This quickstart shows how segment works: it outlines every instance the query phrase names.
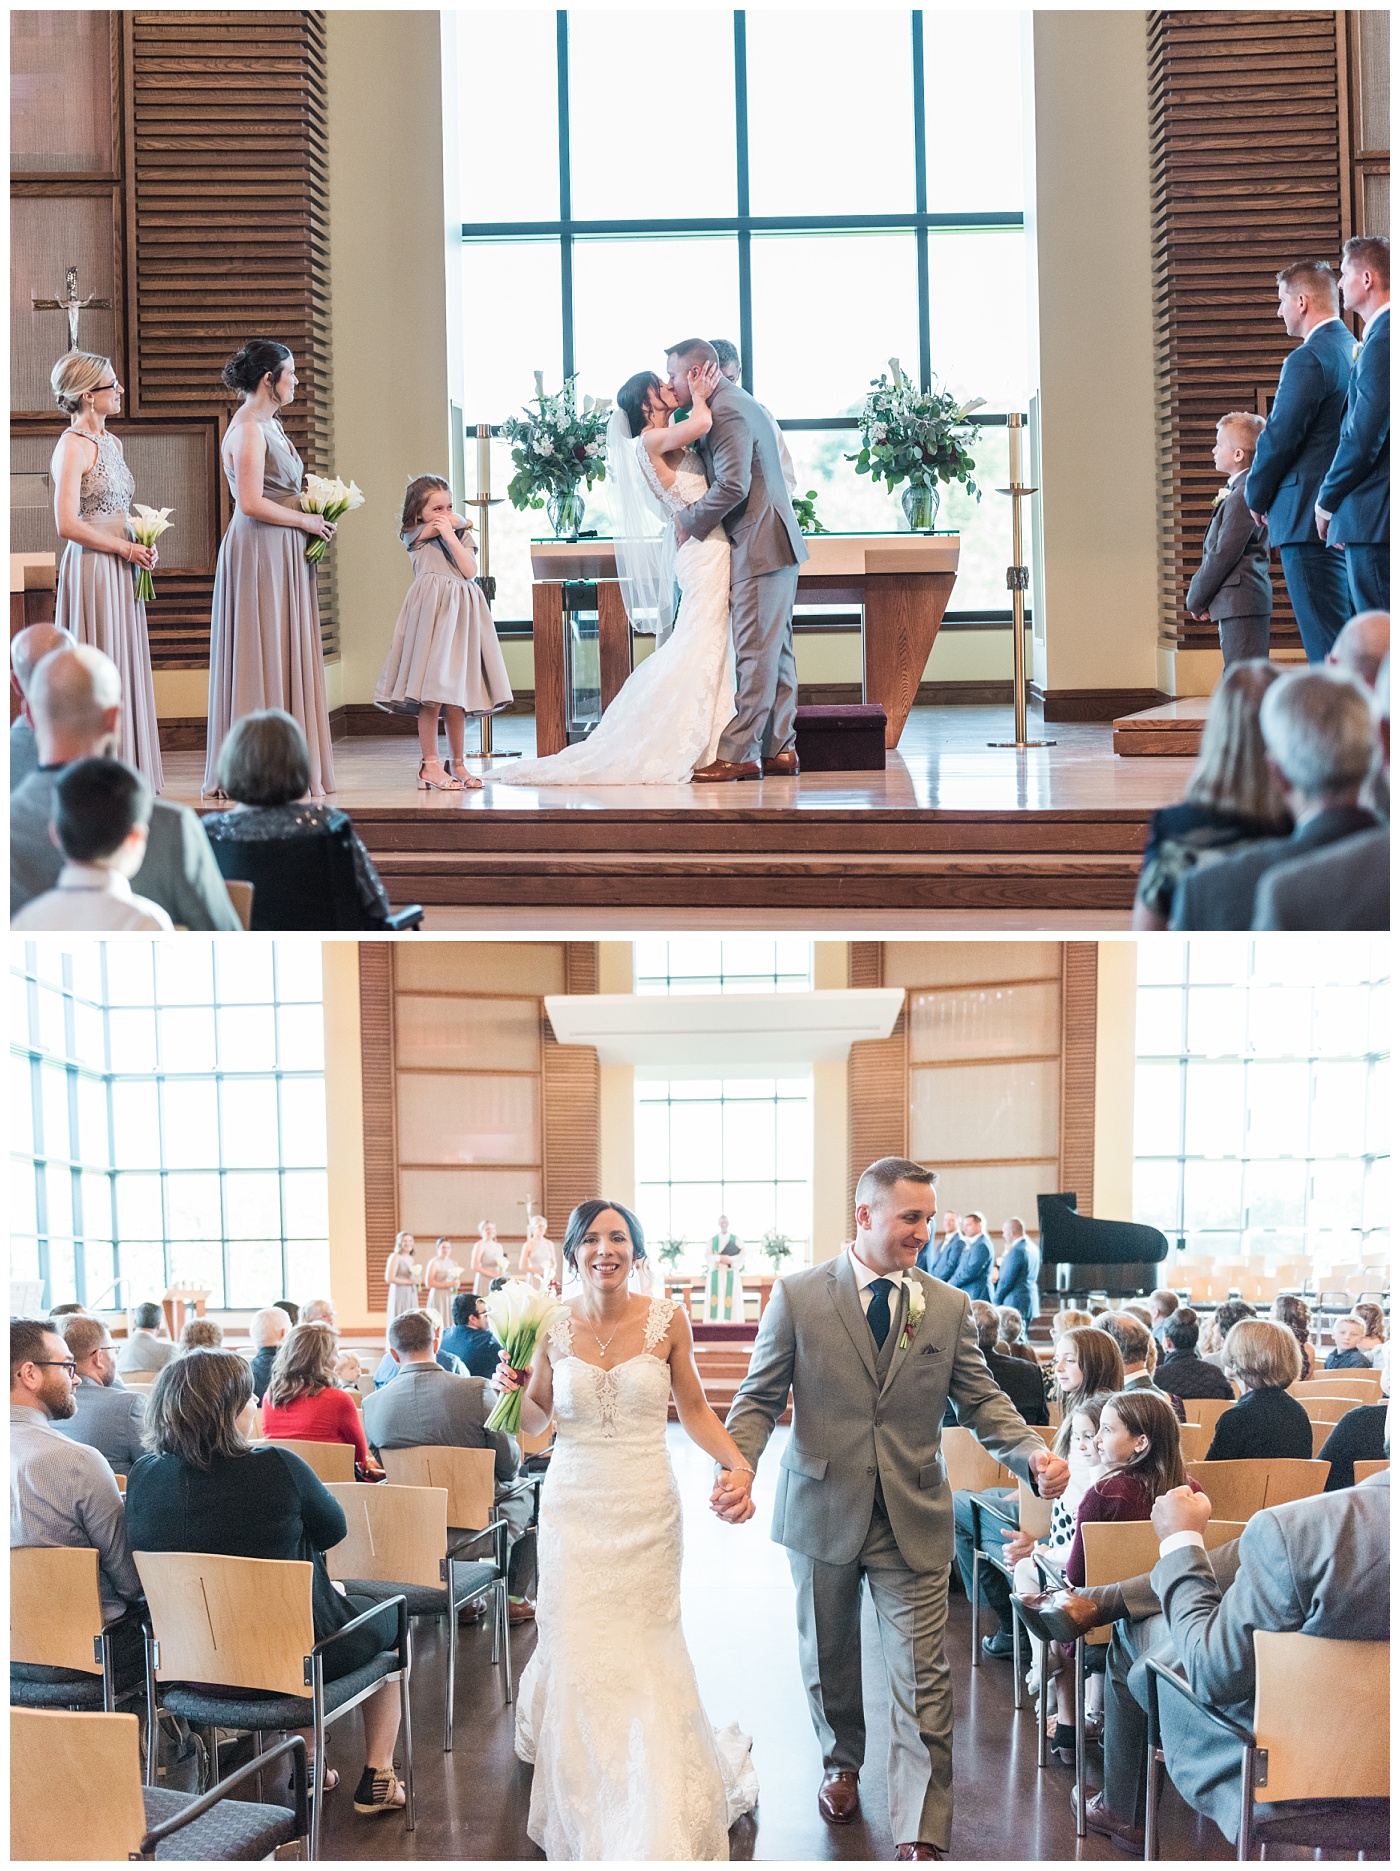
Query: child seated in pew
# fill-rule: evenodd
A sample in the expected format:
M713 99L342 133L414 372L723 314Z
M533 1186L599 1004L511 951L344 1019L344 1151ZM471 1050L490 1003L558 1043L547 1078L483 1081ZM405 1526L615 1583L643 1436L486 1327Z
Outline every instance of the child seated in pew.
M1343 1316L1334 1321L1332 1330L1334 1349L1326 1358L1323 1369L1327 1372L1354 1369L1368 1371L1373 1368L1369 1356L1361 1347L1361 1341L1365 1334L1365 1328L1361 1320L1351 1316Z
M75 761L64 770L55 787L51 834L65 861L54 887L34 898L12 918L11 929L45 931L171 931L172 920L162 905L132 892L129 880L140 870L145 858L153 803L151 789L139 773L114 759L92 756Z

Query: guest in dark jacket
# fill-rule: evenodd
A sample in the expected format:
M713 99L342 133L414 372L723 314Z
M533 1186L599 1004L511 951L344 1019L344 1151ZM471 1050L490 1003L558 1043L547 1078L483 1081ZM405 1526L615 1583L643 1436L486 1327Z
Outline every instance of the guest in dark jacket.
M1232 1401L1234 1392L1224 1372L1198 1355L1199 1318L1190 1307L1180 1307L1163 1322L1161 1336L1166 1349L1154 1373L1154 1382L1158 1388L1178 1398L1200 1398Z
M278 1351L290 1328L288 1316L279 1306L269 1306L254 1313L250 1322L250 1336L255 1349L251 1364L254 1403L260 1405L270 1382Z
M1213 462L1217 471L1229 477L1217 497L1205 534L1201 564L1191 582L1185 601L1188 614L1200 621L1215 621L1226 668L1239 661L1268 659L1272 600L1267 527L1252 515L1245 497L1245 478L1253 462L1257 441L1266 423L1255 412L1235 411L1222 416L1217 423Z
M996 1285L991 1295L991 1302L999 1307L1014 1306L1027 1325L1039 1316L1038 1281L1040 1266L1040 1249L1026 1237L1024 1225L1019 1218L1012 1217L1005 1223L1003 1231L1004 1252L999 1265Z
M1355 1486L1354 1463L1389 1459L1385 1444L1385 1427L1388 1405L1383 1403L1352 1409L1343 1416L1329 1435L1320 1452L1320 1458L1331 1463L1325 1492Z
M1362 1370L1373 1370L1370 1357L1359 1347L1365 1330L1360 1320L1347 1316L1336 1319L1333 1328L1334 1349L1324 1360L1323 1371Z
M331 1584L324 1554L346 1537L347 1519L336 1500L301 1457L272 1445L250 1446L253 1411L251 1374L245 1359L230 1351L197 1349L169 1363L154 1383L146 1414L146 1440L151 1451L130 1470L126 1501L126 1531L134 1552L183 1552L311 1562L313 1634L318 1642L373 1607L374 1600L340 1595ZM363 1702L367 1762L355 1793L356 1811L377 1812L403 1806L405 1797L392 1768L399 1719L398 1684L385 1681ZM397 1613L387 1606L377 1618L325 1653L327 1682L355 1672L396 1641ZM312 1766L327 1787L335 1784L335 1773L322 1761Z
M1289 1385L1299 1380L1301 1360L1296 1341L1287 1327L1271 1320L1246 1320L1232 1327L1224 1348L1225 1372L1243 1386L1244 1392L1237 1405L1221 1414L1205 1460L1313 1459L1312 1425L1301 1403L1286 1393Z
M440 1350L459 1359L470 1375L488 1380L494 1377L502 1348L487 1324L484 1297L468 1293L457 1293L452 1300L453 1326L442 1335Z

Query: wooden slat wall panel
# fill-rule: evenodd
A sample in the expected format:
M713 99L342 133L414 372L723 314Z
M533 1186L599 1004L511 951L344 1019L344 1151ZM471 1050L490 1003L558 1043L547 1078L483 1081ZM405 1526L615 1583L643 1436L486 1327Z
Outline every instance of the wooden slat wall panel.
M908 1156L909 1093L906 1008L899 1016L888 1040L854 1043L850 1049L848 1068L848 1125L849 1151L847 1213L853 1212L855 1186L866 1167L883 1156Z
M394 1010L391 943L362 942L359 949L361 1052L362 1064L366 1226L366 1303L370 1312L386 1312L388 1295L383 1270L397 1231L397 1197L398 1169L395 1099Z
M1063 945L1061 1011L1060 1188L1077 1192L1079 1213L1092 1217L1096 1118L1097 944L1093 942L1068 942Z
M1276 271L1294 260L1319 257L1336 266L1349 217L1344 209L1345 15L1321 11L1156 12L1148 16L1160 512L1160 603L1163 640L1183 648L1217 647L1216 628L1187 618L1184 603L1220 480L1210 461L1216 420L1230 409L1255 410L1276 387L1282 359L1291 346L1277 318ZM1301 647L1280 571L1274 564L1273 649Z
M598 947L596 943L572 942L565 945L566 992L571 995L578 994L595 995L598 991Z
M884 984L884 944L879 942L851 942L848 952L848 986L853 989L881 988Z
M570 1212L581 1202L600 1195L600 1070L596 1048L558 1045L553 1039L546 1022L546 1042L543 1048L544 1191L543 1204L552 1238L560 1241Z
M284 422L309 471L333 471L330 383L327 107L325 20L319 11L140 11L123 14L126 76L126 185L131 263L131 390L133 415L209 416L222 426L236 401L218 380L223 362L249 336L275 336L295 354L300 390ZM207 661L211 577L186 590L158 586L159 598L148 614L157 666L196 666ZM329 655L339 648L334 551L319 574L323 644Z

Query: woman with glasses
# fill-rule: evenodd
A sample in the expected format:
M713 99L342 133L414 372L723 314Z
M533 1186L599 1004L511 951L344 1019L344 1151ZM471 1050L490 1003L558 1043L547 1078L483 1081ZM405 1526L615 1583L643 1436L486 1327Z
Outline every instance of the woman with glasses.
M135 596L136 575L157 565L157 549L140 545L130 534L130 506L136 487L118 439L106 430L107 419L121 413L122 389L109 358L73 350L58 361L50 375L57 406L69 415L69 427L57 443L51 461L56 528L66 545L59 569L54 623L109 656L120 672L122 692L117 756L143 774L154 792L162 788L162 771L145 607Z

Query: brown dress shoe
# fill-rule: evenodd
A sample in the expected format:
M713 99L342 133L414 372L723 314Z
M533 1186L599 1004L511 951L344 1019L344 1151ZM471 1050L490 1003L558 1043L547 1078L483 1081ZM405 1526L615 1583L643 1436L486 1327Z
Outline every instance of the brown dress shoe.
M895 1855L895 1861L943 1860L946 1855L942 1849L924 1841L897 1844Z
M828 1823L843 1824L853 1821L859 1812L858 1772L851 1770L832 1770L824 1773L818 1796L819 1813Z
M1086 1802L1084 1816L1087 1829L1106 1837L1118 1848L1140 1856L1144 1850L1145 1838L1143 1829L1122 1818L1105 1804L1102 1792L1093 1794ZM1071 1808L1077 1817L1077 1788L1072 1788L1070 1795Z
M763 759L762 764L763 774L767 776L781 776L794 777L798 775L800 770L798 756L794 748Z
M710 783L760 779L762 770L758 762L732 762L716 759L706 766L696 769L691 776L692 783Z
M508 1600L508 1623L515 1625L533 1621L535 1617L535 1606L530 1600L521 1598Z

